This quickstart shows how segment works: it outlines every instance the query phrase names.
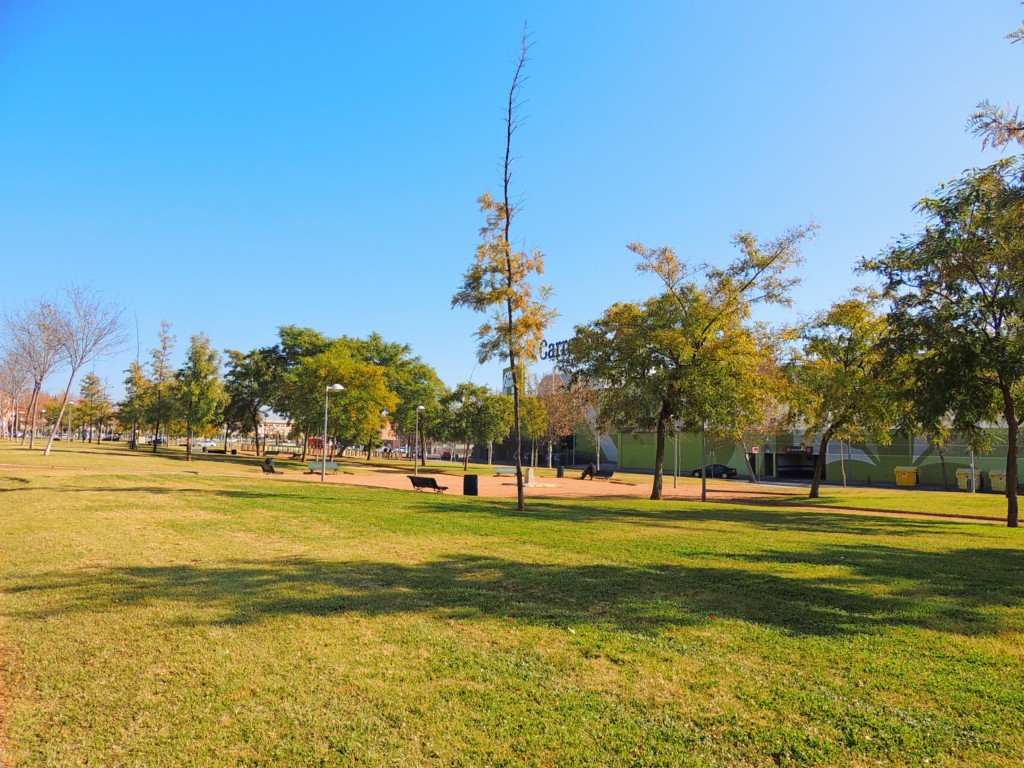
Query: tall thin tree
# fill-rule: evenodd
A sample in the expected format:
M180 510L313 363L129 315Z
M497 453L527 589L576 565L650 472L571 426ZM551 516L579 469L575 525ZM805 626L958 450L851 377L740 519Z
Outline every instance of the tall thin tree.
M529 280L532 274L543 274L543 254L539 251L513 250L511 227L520 206L511 200L511 184L513 173L512 138L521 124L518 114L519 98L529 46L528 32L525 25L505 110L505 142L501 200L496 200L487 192L479 198L480 210L485 214L486 222L481 231L482 242L477 248L475 261L465 273L462 286L452 299L452 306L464 306L479 312L490 313L490 318L477 329L478 359L482 364L496 357L507 360L512 373L513 419L512 437L517 479L517 510L525 509L525 499L522 466L521 389L523 385L522 374L526 364L537 359L544 331L556 314L547 304L551 292L547 286L539 286L536 298Z

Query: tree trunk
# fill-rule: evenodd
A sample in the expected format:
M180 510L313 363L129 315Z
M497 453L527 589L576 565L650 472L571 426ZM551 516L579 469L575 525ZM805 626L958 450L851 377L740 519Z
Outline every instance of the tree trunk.
M56 425L60 425L64 415L70 392L74 379L77 374L77 369L72 369L68 384L63 397L60 410L56 421ZM53 440L57 430L52 429L45 450L44 448L43 456L49 456L52 449Z
M161 421L157 420L154 426L154 434L152 448L152 452L155 454L157 451L157 443L159 438Z
M654 476L652 484L652 489L650 497L651 500L661 500L663 489L663 471L665 447L665 436L668 417L665 412L666 408L664 406L658 416L656 431L656 450L654 466Z
M1004 414L1008 427L1006 478L1007 515L1007 527L1018 528L1018 453L1019 425L1016 418L1015 401L1012 392L1007 388L1003 388Z
M37 424L37 416L39 395L41 391L41 382L35 382L29 404L30 414L29 445L30 451L34 445L34 440ZM24 443L24 435L23 437L22 444Z
M843 486L845 489L847 486L847 478L845 465L844 452L844 444L841 439L839 444L840 450L840 463Z
M186 425L186 461L189 462L192 460L192 438L193 432L191 424L187 422Z
M948 490L947 470L945 462L945 458L943 448L937 444L936 447L940 459L940 463L943 481L943 486L944 490Z
M750 459L750 453L745 442L745 438L741 437L740 444L748 474L748 483L757 483L756 471L752 465Z
M819 490L825 462L827 449L830 440L835 431L835 424L824 432L820 441L818 457L815 463L812 484L808 498L819 498Z
M707 473L706 450L706 421L702 427L701 440L700 470L701 484L701 501L707 501Z
M463 459L464 467L464 471L468 471L468 460L470 449L471 444L467 441L465 445L465 451Z

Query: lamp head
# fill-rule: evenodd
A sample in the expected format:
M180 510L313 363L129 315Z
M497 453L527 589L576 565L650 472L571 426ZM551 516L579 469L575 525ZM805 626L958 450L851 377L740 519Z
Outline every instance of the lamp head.
M330 385L325 389L329 392L339 392L345 390L344 386L338 383Z

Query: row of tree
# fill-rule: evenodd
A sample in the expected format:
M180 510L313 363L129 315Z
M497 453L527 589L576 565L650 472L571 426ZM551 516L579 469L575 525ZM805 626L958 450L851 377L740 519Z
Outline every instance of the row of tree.
M260 431L268 410L280 414L290 422L293 436L306 446L310 437L321 435L327 407L328 439L336 445L362 445L369 456L381 443L381 432L388 426L411 443L418 425L422 444L427 438L464 445L467 458L473 445L488 444L505 439L511 431L512 403L509 397L466 382L449 391L432 368L413 355L407 345L388 342L375 333L366 339L329 337L312 329L289 326L280 328L278 344L245 352L228 349L224 360L203 334L192 337L182 366L174 368L171 361L176 340L166 322L147 363L133 362L126 373L124 400L119 404L118 419L135 441L140 428L154 435L174 431L186 435L186 456L191 458L191 437L220 431L254 436L257 456L265 449L267 436ZM564 406L569 396L560 380L546 384L543 392L524 401L527 437L550 446L570 432L581 411ZM326 397L326 387L339 382L345 389Z
M901 239L876 258L860 260L860 272L880 278L876 291L860 290L800 325L769 328L753 321L752 310L759 303L788 303L789 273L800 262L798 246L813 233L814 226L796 229L765 245L746 232L735 238L742 255L727 267L687 266L669 248L630 247L640 258L639 270L658 276L663 290L644 302L614 304L599 319L578 326L563 366L575 380L597 381L598 423L603 429L650 431L657 435L653 498L660 498L666 438L677 431L703 433L747 447L783 430L799 429L818 436L817 456L810 496L817 497L828 445L833 440L889 442L894 431L926 436L941 447L956 436L981 450L991 446L993 425L1007 429L1007 523L1017 527L1018 443L1023 415L1018 401L1024 393L1024 158L1014 157L962 174L916 205L928 222L921 233Z
M365 339L332 338L309 328L282 326L277 344L244 352L229 350L222 356L203 333L192 337L180 367L173 364L176 342L169 323L164 322L147 361L134 360L126 372L123 401L114 404L103 382L93 372L83 376L74 409L74 422L98 440L115 421L136 448L140 433L185 436L187 457L191 459L193 438L218 433L252 435L258 456L265 448L268 435L260 433L267 413L273 410L292 424L292 436L306 446L308 438L322 434L326 386L340 382L345 388L328 399L328 438L336 445L361 445L370 453L381 444L382 429L389 427L411 444L418 425L421 445L428 439L464 446L466 461L473 446L493 444L510 436L513 418L513 398L468 382L449 390L431 367L412 355L409 346L384 341L377 333ZM583 406L556 376L532 383L533 394L523 396L523 434L535 444L533 463L538 463L537 446L547 445L550 465L553 447L584 417ZM25 402L32 423L24 426L23 438L32 446L40 410L51 434L56 434L65 418L64 403L59 400L37 409L47 373L41 370L34 387L27 386L31 369L15 354L3 355L0 409L14 415ZM24 326L20 337L29 349L45 345L49 325ZM18 317L37 317L50 306L43 302ZM14 431L14 419L2 419Z
M45 300L20 312L9 312L4 315L2 344L0 351L0 395L6 395L7 407L17 414L20 402L27 398L31 422L28 426L30 448L33 444L37 426L36 422L44 384L54 371L62 368L69 373L55 420L59 425L68 406L72 385L85 366L98 358L116 351L124 342L124 326L121 309L90 289L70 287L53 300ZM51 429L43 455L49 455L57 432Z
M747 231L734 238L741 255L725 267L684 262L670 248L628 247L640 259L639 270L657 277L662 289L647 301L612 305L599 319L578 326L562 365L573 386L591 386L599 429L653 431L657 437L652 499L661 498L666 437L677 431L700 432L746 444L795 426L821 437L810 495L817 496L828 446L832 439L889 441L893 428L926 435L941 445L957 432L978 446L987 440L986 427L1001 423L1007 430L1007 523L1017 527L1018 441L1024 415L1016 403L1024 388L1024 161L1013 158L967 172L916 205L928 222L922 233L902 239L875 259L861 259L860 270L881 280L879 291L858 291L801 325L773 329L754 321L754 310L761 304L789 305L802 243L815 233L813 222L764 244ZM519 210L510 197L512 135L520 127L515 108L528 48L526 31L508 95L501 200L485 195L479 200L486 217L482 243L452 303L490 314L478 330L480 361L502 356L515 371L536 359L539 340L553 315L546 286L531 294L530 278L543 271L543 254L513 248L509 227ZM988 147L1024 142L1024 125L1018 113L983 102L969 124ZM513 434L518 438L520 416L517 375ZM1009 36L1015 43L1024 40L1024 25ZM523 509L522 472L518 471L519 508Z

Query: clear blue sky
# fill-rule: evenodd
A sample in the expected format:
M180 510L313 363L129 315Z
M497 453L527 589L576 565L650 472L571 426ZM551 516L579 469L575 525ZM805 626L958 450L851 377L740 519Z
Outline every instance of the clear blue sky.
M124 304L133 329L130 349L94 368L120 392L121 372L135 355L134 326L137 317L144 357L154 344L162 318L174 324L180 358L189 336L204 330L217 348L247 349L275 343L277 326L297 323L332 335L372 333L408 344L451 385L467 379L499 387L501 363L475 366L475 314L449 306L478 241L477 195L499 188L503 105L524 20L533 32L515 186L525 205L515 236L543 252L560 317L548 338L567 339L574 324L594 319L614 301L643 299L658 289L651 279L636 274L627 242L670 245L685 258L723 262L733 258L730 236L742 228L767 238L815 217L823 227L807 254L793 316L823 309L856 282L851 265L920 225L911 206L939 182L998 157L964 131L966 117L980 100L1020 103L1024 48L1004 40L1024 14L1013 0L852 0L792 2L448 3L93 2L0 0L0 303L12 308L70 283L89 284Z

